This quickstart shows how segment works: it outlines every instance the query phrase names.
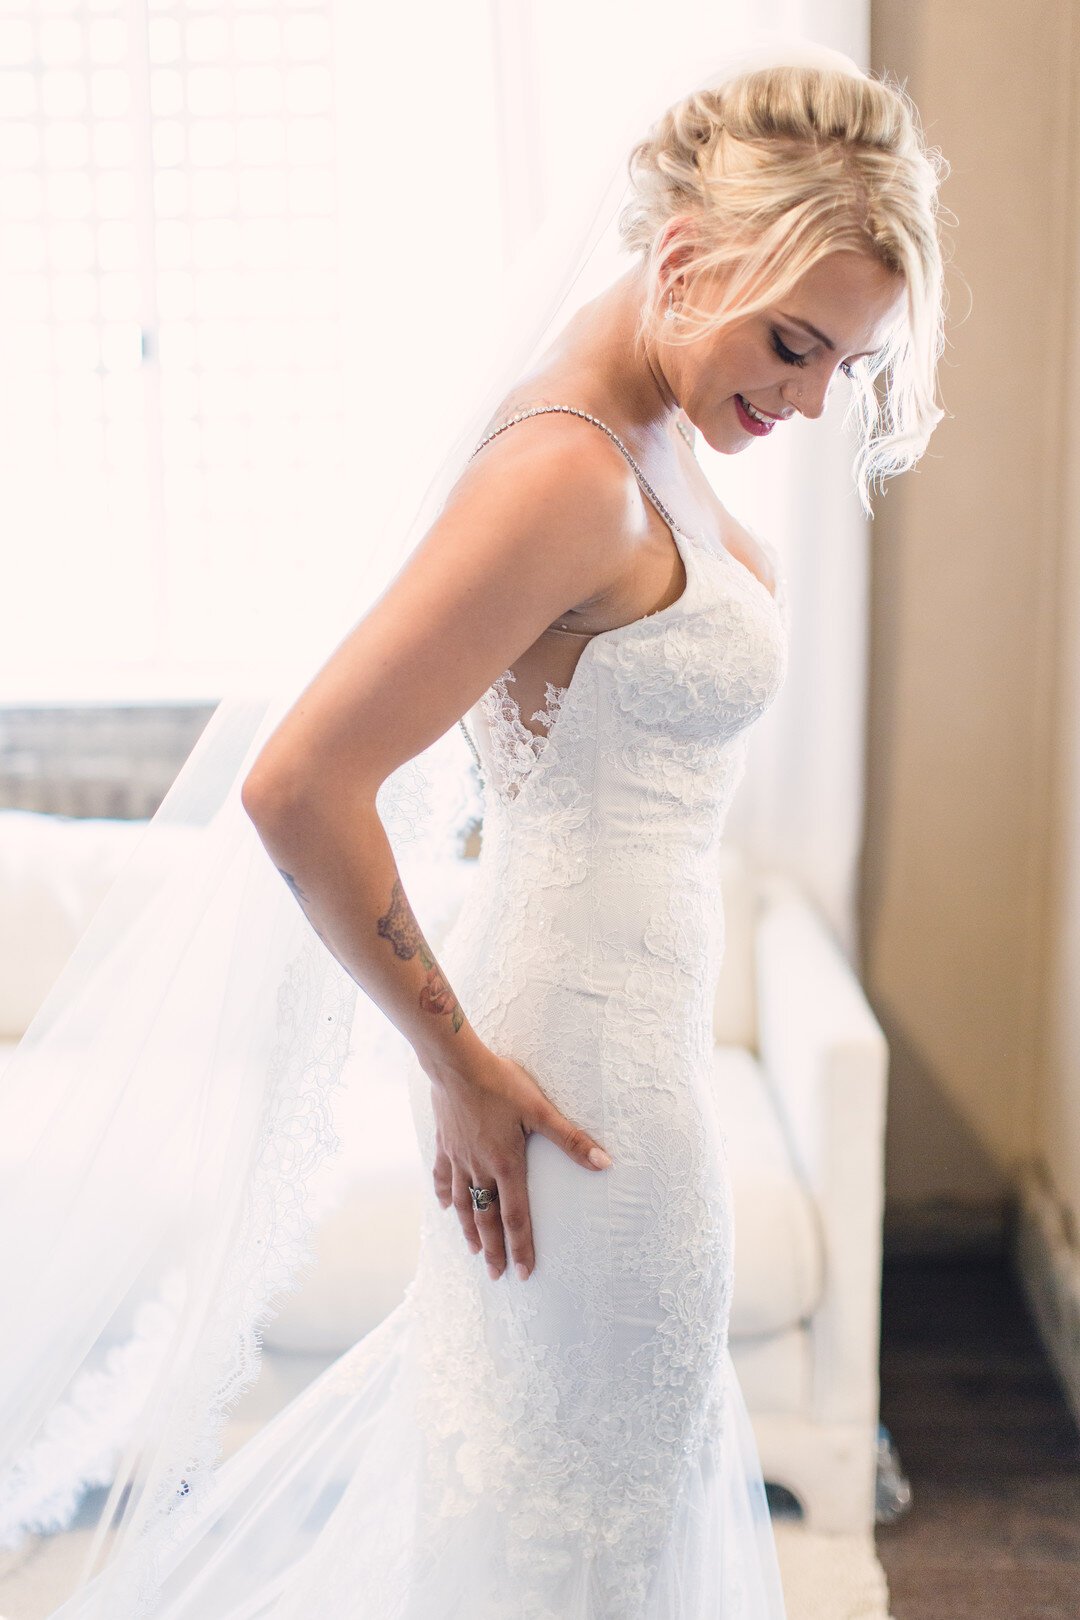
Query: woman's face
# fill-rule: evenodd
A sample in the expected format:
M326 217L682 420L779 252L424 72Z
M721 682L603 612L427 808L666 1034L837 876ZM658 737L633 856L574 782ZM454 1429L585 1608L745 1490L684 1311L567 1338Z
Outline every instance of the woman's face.
M758 437L768 437L782 427L782 420L757 432L743 411L743 400L771 418L818 417L824 409L836 376L855 360L880 348L905 307L906 289L904 279L865 254L843 249L821 259L779 302L716 333L711 333L688 344L658 343L656 356L673 396L713 450L738 454ZM711 305L699 285L692 301L705 309ZM683 288L675 286L676 305Z

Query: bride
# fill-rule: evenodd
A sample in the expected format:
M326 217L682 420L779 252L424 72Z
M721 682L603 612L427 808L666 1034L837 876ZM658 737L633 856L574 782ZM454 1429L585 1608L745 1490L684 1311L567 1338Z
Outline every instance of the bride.
M583 305L499 401L436 517L395 578L261 742L241 777L242 809L314 935L411 1045L410 1102L431 1185L416 1274L399 1306L225 1463L146 1584L116 1584L108 1564L53 1613L214 1620L254 1617L389 1620L780 1620L784 1606L760 1468L727 1342L735 1242L725 1137L710 1078L711 1000L725 940L718 889L719 845L752 730L786 676L789 608L777 552L723 507L693 456L694 434L726 456L823 411L834 390L852 388L863 433L858 486L915 462L941 413L932 402L942 309L934 166L904 94L834 58L735 71L676 102L634 147L618 232L633 265ZM424 934L379 811L383 784L456 726L470 745L484 790L482 848L465 900L436 952ZM880 415L875 376L889 383Z

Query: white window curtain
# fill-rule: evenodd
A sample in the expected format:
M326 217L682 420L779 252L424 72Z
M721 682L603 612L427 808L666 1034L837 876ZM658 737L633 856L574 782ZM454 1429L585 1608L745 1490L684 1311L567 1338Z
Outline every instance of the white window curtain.
M341 0L6 0L0 15L0 514L5 540L0 616L0 700L215 697L231 671L274 658L282 635L305 646L305 606L349 574L358 528L371 533L414 489L426 409L457 398L485 320L486 270L525 241L552 198L574 191L580 144L667 82L674 93L751 30L797 31L868 64L869 0L791 0L762 9L748 0L625 0L618 6L561 0L491 0L376 8ZM840 431L840 404L817 423L793 422L764 451L703 459L723 502L782 548L795 604L791 663L787 688L763 722L729 827L753 852L802 880L853 949L853 888L861 825L868 529L851 484L852 443ZM356 445L396 424L377 484L359 475ZM458 315L451 329L437 315L450 299Z

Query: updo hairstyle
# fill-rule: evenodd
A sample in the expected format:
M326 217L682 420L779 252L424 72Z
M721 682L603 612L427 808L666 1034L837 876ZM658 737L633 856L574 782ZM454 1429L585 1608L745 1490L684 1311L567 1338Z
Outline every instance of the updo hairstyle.
M688 342L782 300L813 265L833 251L852 250L869 255L905 281L906 309L879 351L854 363L851 407L843 423L858 420L859 449L853 470L863 508L872 517L869 494L875 482L913 466L945 412L935 402L936 371L944 346L944 278L938 190L950 167L924 140L917 109L900 85L837 66L778 65L745 71L702 88L669 107L628 156L633 195L619 216L619 236L646 269L646 291L637 336ZM719 309L699 308L692 299L701 277L718 277L724 293ZM687 290L671 320L662 320L672 279L682 273ZM883 376L883 398L874 384Z

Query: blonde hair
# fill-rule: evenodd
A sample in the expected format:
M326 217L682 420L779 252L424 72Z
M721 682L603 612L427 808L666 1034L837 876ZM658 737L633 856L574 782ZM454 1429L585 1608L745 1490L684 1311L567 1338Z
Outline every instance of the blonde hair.
M852 403L843 425L857 418L860 444L853 470L863 508L872 517L869 494L874 484L917 463L944 412L935 401L936 370L944 345L945 292L938 189L950 168L938 150L925 144L917 109L902 88L887 80L828 66L776 65L746 71L700 89L668 108L631 152L627 163L635 194L618 218L623 245L640 254L646 276L646 292L638 338L654 337L672 276L683 273L689 290L699 276L725 272L723 303L706 312L684 299L675 319L663 321L664 341L688 341L750 315L784 296L813 265L832 252L848 249L869 255L904 279L907 309L879 351L853 364ZM885 373L885 398L880 404L874 379ZM664 231L676 217L687 222L688 231Z

